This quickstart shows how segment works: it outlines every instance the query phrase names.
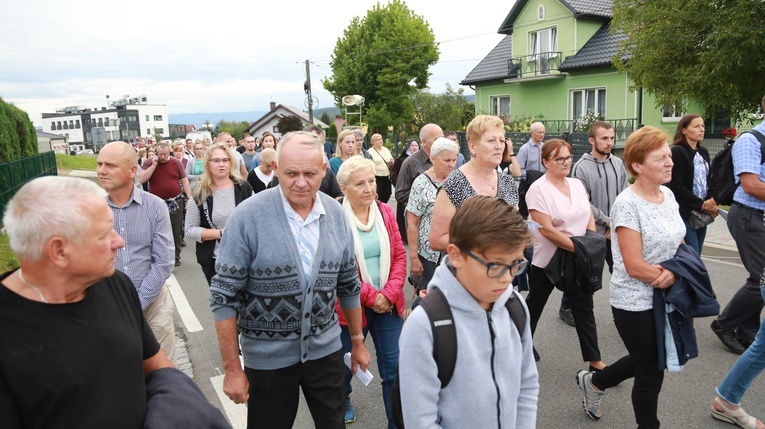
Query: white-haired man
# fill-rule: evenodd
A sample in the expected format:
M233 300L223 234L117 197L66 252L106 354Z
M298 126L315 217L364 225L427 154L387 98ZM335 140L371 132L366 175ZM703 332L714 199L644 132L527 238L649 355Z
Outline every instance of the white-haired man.
M0 277L0 421L3 428L143 427L147 403L145 377L155 371L172 365L159 346L143 317L138 297L129 277L115 270L114 262L124 242L112 226L112 213L105 200L106 192L93 183L84 179L51 176L36 179L23 186L9 203L3 220L12 248L19 258L21 267ZM66 196L52 200L51 195Z
M216 272L211 285L211 307L214 314L225 374L223 390L235 403L248 403L248 428L291 429L297 412L299 387L303 393L318 429L344 429L345 400L343 355L335 303L338 299L349 327L353 345L351 354L352 370L368 368L370 356L363 342L360 301L360 285L356 263L352 232L341 206L319 190L327 165L321 139L309 132L287 133L277 146L275 171L279 185L256 194L236 207L228 220L216 261ZM239 331L245 369L240 366L237 336Z

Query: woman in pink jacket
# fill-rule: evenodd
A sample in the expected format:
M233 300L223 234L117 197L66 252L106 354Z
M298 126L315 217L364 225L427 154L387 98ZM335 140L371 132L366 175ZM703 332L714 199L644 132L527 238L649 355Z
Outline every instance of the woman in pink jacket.
M405 304L403 289L407 266L406 254L393 210L386 204L376 200L375 163L360 156L354 156L342 163L337 175L340 187L345 196L343 206L354 235L356 258L362 283L361 301L364 324L363 334L372 333L382 385L382 391L389 427L394 429L389 400L390 392L396 377L399 353L398 342L403 322L401 317ZM355 422L355 414L350 402L351 387L350 382L352 374L346 369L346 391L347 395L345 419L346 423ZM351 338L341 311L338 306L337 311L342 329L341 337L344 352L351 352Z

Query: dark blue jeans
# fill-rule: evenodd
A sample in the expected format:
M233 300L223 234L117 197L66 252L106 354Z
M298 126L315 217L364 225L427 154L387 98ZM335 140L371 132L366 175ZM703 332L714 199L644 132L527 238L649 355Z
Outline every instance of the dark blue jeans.
M701 251L704 243L707 230L707 225L699 229L695 230L691 227L689 219L684 219L684 223L686 227L686 234L684 238L686 244L687 244L693 248L701 255Z
M382 384L382 394L387 417L389 429L394 429L391 409L389 402L389 398L397 373L399 354L398 344L403 322L395 307L392 313L377 313L369 308L364 308L367 326L362 330L366 340L367 333L371 333L375 348L378 367ZM349 331L346 326L342 326L341 338L343 347L343 353L350 352L352 348ZM345 368L346 393L349 397L352 391L351 380L353 376L350 370Z

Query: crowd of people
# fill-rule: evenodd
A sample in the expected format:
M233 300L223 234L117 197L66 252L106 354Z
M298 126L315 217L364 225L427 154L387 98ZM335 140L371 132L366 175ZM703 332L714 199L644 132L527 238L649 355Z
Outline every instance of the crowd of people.
M746 428L765 428L740 407L744 392L765 366L765 331L760 318L765 292L765 224L765 162L756 162L765 139L765 122L739 138L731 153L739 182L727 220L749 278L721 314L701 254L707 229L692 219L700 213L714 220L719 210L709 186L710 156L704 145L704 120L696 114L682 117L673 138L649 125L628 135L622 159L614 155L615 131L610 123L596 120L587 131L591 150L576 161L569 142L546 137L544 123L531 124L530 139L516 151L500 117L479 114L467 126L463 145L456 134L432 123L421 127L418 140L407 140L395 159L379 134L366 135L360 130L341 130L334 148L316 125L280 136L219 133L215 140L110 142L98 155L99 188L80 179L42 178L25 185L10 202L2 220L22 266L0 278L0 413L12 428L77 426L132 427L144 417L147 423L183 413L149 387L170 383L193 408L183 419L210 422L208 428L229 426L195 386L178 382L174 368L173 304L166 282L188 238L196 244L196 259L207 282L225 375L222 390L234 403L247 403L249 428L290 428L295 420L301 390L317 428L339 429L356 420L378 418L356 415L351 398L353 373L367 370L371 357L364 343L371 333L388 427L498 427L535 428L540 383L536 363L542 358L532 339L553 288L563 291L559 316L575 327L585 368L575 372L585 414L600 420L607 389L633 378L632 404L638 428L657 428L664 371L676 371L699 353L690 317L716 316L711 327L724 345L741 357L715 391L710 411L714 418ZM599 349L593 295L602 289L605 266L612 274L607 286L614 323L628 354L607 364ZM72 399L104 412L72 414ZM414 305L407 305L404 290L407 280L415 289ZM47 196L54 188L72 197L52 203ZM78 364L59 371L62 362L82 362L98 371L87 372ZM58 380L54 390L29 388L49 385L51 379ZM55 361L47 350L58 343ZM56 329L41 329L36 319Z

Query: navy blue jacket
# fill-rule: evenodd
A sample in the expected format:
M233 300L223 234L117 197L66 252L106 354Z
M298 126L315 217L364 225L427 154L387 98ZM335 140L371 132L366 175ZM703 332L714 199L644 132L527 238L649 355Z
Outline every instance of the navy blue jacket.
M657 342L659 369L666 369L665 331L666 313L665 304L671 304L678 310L669 313L668 317L678 355L679 364L683 366L688 360L698 356L698 351L693 318L717 315L720 307L711 285L711 281L706 268L697 252L686 244L681 244L673 258L661 263L662 266L675 274L676 282L667 290L654 289L653 305Z

